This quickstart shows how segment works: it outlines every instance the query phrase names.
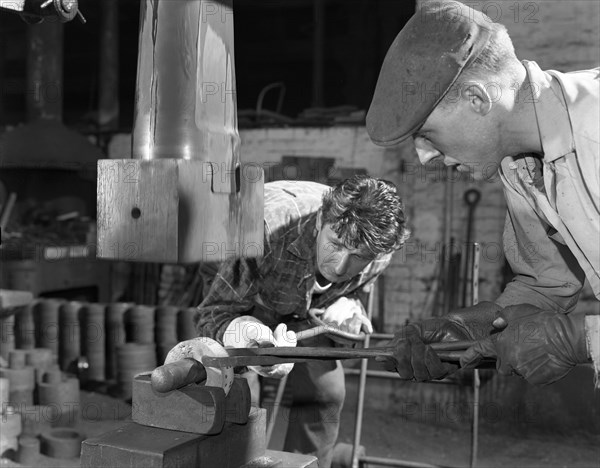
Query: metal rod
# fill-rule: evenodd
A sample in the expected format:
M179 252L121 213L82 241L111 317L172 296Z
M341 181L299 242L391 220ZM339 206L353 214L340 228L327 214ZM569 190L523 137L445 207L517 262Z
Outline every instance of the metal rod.
M453 204L453 170L452 166L446 166L445 188L444 233L443 244L445 248L445 256L443 257L442 276L443 280L442 284L437 285L443 291L443 297L442 314L436 313L438 304L434 304L433 315L446 315L450 309L450 297L448 281L450 274L450 260L452 257L452 240Z
M478 279L479 273L481 248L479 243L475 242L472 247L473 250L472 255L473 263L471 276L472 280L472 301L471 299L472 305L478 304L479 300L479 293L478 289L479 285Z
M372 370L367 370L367 376L369 377L386 379L395 380L401 380L406 381L405 379L401 379L399 375L395 372ZM440 380L435 380L427 381L428 384L451 384L455 386L456 382L448 379L444 379ZM345 368L344 371L345 374L351 376L359 376L361 371L359 369L349 368Z
M394 358L394 348L345 349L278 347L270 348L228 348L229 357L218 357L206 356L202 357L201 362L204 366L211 367L262 365L267 366L281 363L302 362L314 360L358 359L383 357ZM466 346L460 350L452 350L448 351L435 349L438 356L442 361L453 362L459 361L465 349L470 346Z
M378 457L364 456L359 459L362 463L379 465L382 466L390 466L412 468L451 468L446 466L440 465L435 465L426 463L414 462L404 460L394 459L390 459Z
M370 338L373 339L389 340L393 339L394 335L395 334L381 333L374 333L370 335Z
M475 369L474 371L473 392L473 410L472 431L471 452L470 467L474 468L477 462L478 448L479 411L480 383L479 370ZM480 243L473 243L471 256L472 262L471 281L472 305L476 305L479 299L478 290L479 263L480 259Z
M252 348L226 348L230 357L237 356L275 356L282 357L286 356L297 357L348 359L355 359L373 357L384 355L392 355L395 350L394 347L383 346L385 347L363 348L332 348L310 347L274 347ZM431 343L429 346L437 352L463 351L474 345L475 341L463 340L465 341Z
M356 409L356 414L352 452L352 468L358 468L359 464L358 455L358 449L360 445L362 427L362 423L364 407L364 399L366 384L368 362L366 358L361 361L360 374L358 388L358 395ZM367 309L367 317L370 321L372 317L374 299L373 286L371 286L369 291ZM370 336L366 335L363 347L368 348L370 343Z
M275 403L273 407L267 424L266 437L266 442L267 446L269 445L271 440L272 434L276 421L279 410L283 397L289 374L286 374L279 382L275 398Z

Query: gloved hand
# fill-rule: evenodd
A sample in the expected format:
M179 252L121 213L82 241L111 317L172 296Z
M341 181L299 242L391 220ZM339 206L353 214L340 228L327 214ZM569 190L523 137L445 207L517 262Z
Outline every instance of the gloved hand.
M441 379L457 370L459 366L451 363L443 363L432 348L427 344L441 342L448 342L479 339L486 337L494 330L492 323L496 317L496 312L501 310L500 306L490 302L482 302L477 305L452 312L443 317L432 318L409 324L401 328L396 332L394 337L386 346L394 347L394 358L380 357L375 359L383 362L387 370L397 372L402 379L422 381L434 379Z
M373 327L369 319L367 318L365 310L360 300L353 298L342 297L325 309L313 309L314 313L322 320L328 324L335 327L340 330L355 334L359 334L361 330L368 334L373 333ZM349 344L353 342L331 335L330 338L335 341L345 344Z
M475 367L483 358L496 358L496 366L500 374L507 375L515 374L523 377L530 383L538 385L550 384L564 377L576 364L589 362L585 334L585 314L565 314L544 310L528 304L507 307L499 313L498 318L493 324L498 328L504 330L480 341L466 351L461 360L461 366L466 368Z
M297 343L296 334L292 331L287 331L287 325L282 323L277 326L273 331L259 320L251 316L244 316L234 319L228 326L223 337L223 345L238 348L257 347L266 345L295 347ZM271 366L249 366L247 367L262 376L276 378L281 378L289 373L293 369L294 363L284 363Z

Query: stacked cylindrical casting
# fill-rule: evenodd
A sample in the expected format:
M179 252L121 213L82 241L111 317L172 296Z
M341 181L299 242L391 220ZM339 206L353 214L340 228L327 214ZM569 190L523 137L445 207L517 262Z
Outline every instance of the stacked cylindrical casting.
M16 461L22 465L31 466L35 466L39 463L40 449L40 440L36 437L29 435L23 435L19 437L18 446L18 451L16 455Z
M15 348L15 318L13 314L8 316L0 319L0 357L6 361L8 360L9 353Z
M39 392L39 404L42 406L48 406L56 409L56 413L52 419L56 419L54 426L64 427L67 426L73 426L77 421L78 417L80 400L79 389L79 379L65 376L60 370L54 369L45 373L42 382L38 384Z
M21 416L16 412L14 407L7 405L3 403L0 415L0 458L12 452L16 452L18 449L18 437L21 432Z
M117 375L117 380L120 396L125 399L130 399L132 394L132 382L135 375L144 372L152 371L156 366L156 346L153 344L127 343L117 346L117 364L118 368Z
M130 308L125 315L127 335L131 338L131 342L143 344L152 344L155 342L154 337L154 330L155 308L153 307L142 305L137 305Z
M77 400L72 389L65 390L63 385L74 385L71 379L60 375L60 390L48 390L59 384L57 377L43 377L49 372L54 376L61 370L87 380L100 383L109 382L116 384L116 391L126 398L130 397L132 377L139 373L152 370L159 364L163 363L167 354L178 342L194 338L196 334L193 320L196 308L181 308L174 306L151 306L122 302L105 304L42 298L23 308L12 317L12 321L3 324L2 354L10 365L6 368L0 368L0 373L11 381L11 393L8 399L12 405L54 404L61 406L66 403L59 398L60 393L68 396L70 405ZM73 420L75 414L69 414L67 420Z
M166 355L177 343L197 337L194 325L195 308L180 308L173 306L151 306L122 303L101 304L55 299L38 299L14 314L2 319L0 353L8 365L0 368L0 456L6 454L23 465L38 466L41 454L53 457L69 458L78 456L83 435L74 429L80 414L80 377L98 383L110 382L121 398L131 399L133 377L139 373L151 371L164 362Z
M56 358L52 353L52 351L46 348L32 348L24 351L25 355L25 360L26 366L33 368L35 375L35 382L37 383L41 382L44 375L48 370L54 369L58 369L58 365L56 363Z
M22 350L12 350L9 354L8 360L9 366L6 368L0 368L0 377L8 379L10 388L8 400L12 406L27 405L33 405L33 395L35 387L35 371L33 367L26 366L26 351Z
M34 308L36 303L34 302L19 309L14 315L19 318L15 322L15 329L16 347L19 349L30 349L34 348L36 343L35 336Z
M163 363L168 353L178 342L177 322L179 311L178 307L170 306L161 306L156 309L156 328L157 358L159 363Z
M9 379L5 377L0 377L0 403L1 405L0 410L0 414L3 414L3 411L8 404L9 400Z
M38 301L34 307L34 315L36 331L36 343L38 347L50 349L55 356L58 356L59 350L59 309L63 301L51 299Z
M106 315L106 379L113 380L117 378L117 348L126 342L125 319L125 313L134 304L121 302L122 303L112 303L107 306Z
M116 350L117 370L117 384L120 395L126 399L131 399L133 378L136 374L152 370L156 365L156 347L154 343L154 322L155 312L154 307L139 305L133 305L122 315L124 323L126 342L119 345Z
M105 380L105 343L106 339L105 324L105 306L102 304L85 304L81 310L81 339L83 346L83 352L88 361L89 367L87 376L89 380L101 382Z
M81 449L81 443L84 438L81 433L73 429L55 428L48 432L41 435L41 449L42 453L50 457L57 458L64 458L69 459L79 457Z
M9 404L9 386L10 384L8 378L4 377L0 377L0 457L3 457L5 453L10 450L16 450L16 438L19 434L21 430L21 420L19 416Z
M77 360L81 355L81 331L79 313L82 306L82 302L72 301L62 305L59 311L60 332L59 335L59 361L61 369L68 371L75 371Z

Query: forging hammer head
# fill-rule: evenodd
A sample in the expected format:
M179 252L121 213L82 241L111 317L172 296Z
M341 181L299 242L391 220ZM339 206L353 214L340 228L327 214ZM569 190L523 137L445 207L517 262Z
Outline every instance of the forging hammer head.
M187 358L191 358L196 360L202 364L204 357L227 357L229 356L225 348L216 341L207 337L198 337L193 339L181 342L171 349L167 355L165 361L165 365L171 363L179 361ZM206 367L206 386L218 387L222 388L227 395L233 383L234 375L233 367L229 366L221 367Z

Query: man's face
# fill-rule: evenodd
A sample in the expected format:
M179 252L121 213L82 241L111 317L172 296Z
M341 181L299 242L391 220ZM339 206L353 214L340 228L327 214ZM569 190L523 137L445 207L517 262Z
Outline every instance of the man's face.
M425 165L434 161L441 161L448 166L455 166L459 172L471 172L474 178L478 180L489 178L495 175L499 162L502 158L498 131L490 131L491 117L483 117L473 112L466 106L459 103L450 109L436 107L420 129L413 137L417 154L421 163Z
M372 253L365 248L347 248L332 228L330 224L323 224L320 229L317 238L317 267L322 276L332 283L336 283L346 281L357 275L375 258Z

